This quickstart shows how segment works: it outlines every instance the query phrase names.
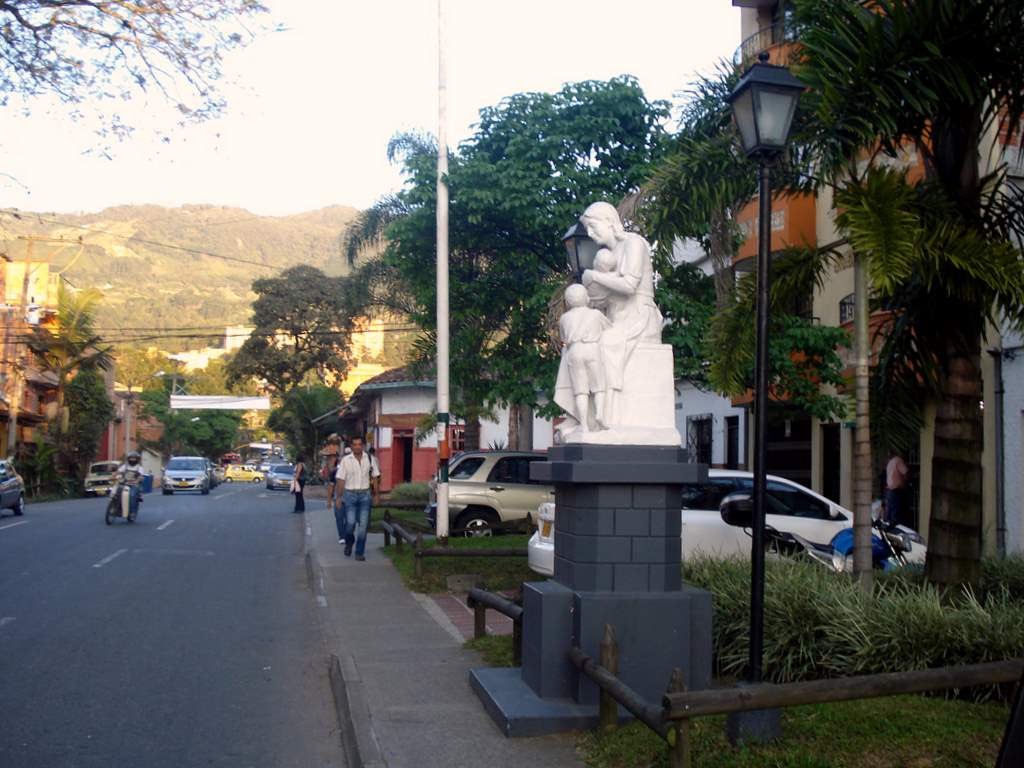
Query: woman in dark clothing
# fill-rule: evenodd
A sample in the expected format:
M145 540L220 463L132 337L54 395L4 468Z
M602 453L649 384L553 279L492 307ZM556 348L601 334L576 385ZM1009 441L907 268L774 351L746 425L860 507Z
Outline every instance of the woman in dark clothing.
M304 499L303 492L306 481L305 457L301 453L296 459L295 470L293 478L293 491L295 498L294 513L301 513L305 511Z

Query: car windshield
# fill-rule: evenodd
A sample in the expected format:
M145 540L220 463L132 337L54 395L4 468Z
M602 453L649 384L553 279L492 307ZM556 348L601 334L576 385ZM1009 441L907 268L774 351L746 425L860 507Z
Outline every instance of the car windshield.
M170 460L167 466L167 471L203 471L205 468L205 462L201 459L175 458Z
M293 466L286 464L275 464L270 467L271 472L280 474L289 473L293 472Z
M98 462L100 463L95 463L90 466L90 472L96 474L111 474L116 472L119 465L117 462Z

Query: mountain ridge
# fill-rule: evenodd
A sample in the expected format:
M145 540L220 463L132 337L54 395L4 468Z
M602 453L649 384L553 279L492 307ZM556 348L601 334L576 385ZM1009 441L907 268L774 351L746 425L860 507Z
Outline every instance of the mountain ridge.
M273 276L296 264L310 264L334 276L348 272L340 251L338 240L359 211L353 207L338 205L281 216L265 216L237 207L198 203L172 207L149 204L112 206L93 213L51 213L2 210L0 236L5 253L17 261L28 257L28 245L20 236L30 235L47 240L34 243L34 259L47 259L77 288L99 288L104 297L97 311L97 325L112 342L145 346L155 344L170 351L207 343L217 326L246 324L250 319L253 279ZM195 338L167 337L164 344L150 335L142 339L134 329L175 329L204 328Z

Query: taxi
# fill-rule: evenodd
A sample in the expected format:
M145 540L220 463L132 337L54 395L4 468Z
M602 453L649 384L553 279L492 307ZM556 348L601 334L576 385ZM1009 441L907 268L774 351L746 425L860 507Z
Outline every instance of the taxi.
M243 482L262 483L265 477L264 473L252 467L243 465L231 465L226 468L224 481L229 483L234 482Z

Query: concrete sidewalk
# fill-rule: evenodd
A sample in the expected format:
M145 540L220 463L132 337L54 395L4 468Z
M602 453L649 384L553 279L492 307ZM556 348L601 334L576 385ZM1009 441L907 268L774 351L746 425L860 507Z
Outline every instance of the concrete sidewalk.
M350 768L389 766L393 768L447 768L484 765L496 768L580 766L573 734L509 740L500 733L469 686L468 671L482 665L479 655L462 647L462 635L433 599L408 592L388 558L382 553L383 535L369 535L365 563L345 558L337 537L333 515L320 500L307 505L306 521L307 563L319 607L326 650L339 660L332 668L332 681Z

